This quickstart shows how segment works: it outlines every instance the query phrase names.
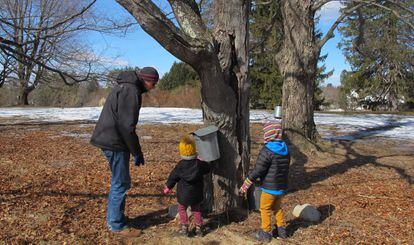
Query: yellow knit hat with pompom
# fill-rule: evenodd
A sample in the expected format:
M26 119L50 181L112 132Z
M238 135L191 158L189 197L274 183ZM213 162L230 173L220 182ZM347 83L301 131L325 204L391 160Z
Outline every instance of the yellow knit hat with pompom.
M181 157L181 158L189 160L191 159L195 159L197 155L196 149L196 145L194 139L189 135L185 135L180 139L179 146L179 153Z

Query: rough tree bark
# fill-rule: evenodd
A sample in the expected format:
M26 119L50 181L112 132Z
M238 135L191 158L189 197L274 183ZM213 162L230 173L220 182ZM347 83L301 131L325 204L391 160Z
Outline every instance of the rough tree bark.
M373 6L377 8L392 12L396 17L402 18L398 13L389 9L386 5L387 2L398 6L403 11L413 13L410 9L402 3L395 1L382 1L382 3L372 0L347 0L343 3L354 3L346 8L342 8L340 16L335 21L327 32L324 37L318 38L315 32L315 13L326 4L335 0L281 0L281 9L283 20L283 44L280 51L276 56L281 73L284 79L283 90L283 100L282 104L283 112L283 125L286 133L291 143L304 150L313 149L314 143L318 143L320 137L316 129L314 121L314 86L317 75L317 64L321 49L330 38L334 37L334 31L346 16L362 6ZM413 26L409 22L406 24Z
M240 205L241 199L237 195L237 190L248 169L250 151L249 120L249 102L250 82L248 78L248 14L251 2L247 0L214 0L214 25L213 29L208 30L202 19L196 1L190 0L169 0L172 9L179 26L174 25L151 0L116 0L120 4L134 16L144 30L160 43L167 50L178 58L192 66L199 74L201 82L202 105L205 123L217 125L219 129L219 141L221 157L214 165L212 177L212 209L217 212L227 211Z
M321 49L317 45L314 27L314 16L315 12L312 8L314 1L308 0L283 0L281 8L283 19L283 27L284 37L282 49L277 55L277 59L280 70L284 80L283 87L283 100L282 104L283 114L283 123L285 131L290 141L297 145L305 145L308 140L314 141L317 137L317 133L314 121L314 110L313 106L314 86L317 74L317 63Z

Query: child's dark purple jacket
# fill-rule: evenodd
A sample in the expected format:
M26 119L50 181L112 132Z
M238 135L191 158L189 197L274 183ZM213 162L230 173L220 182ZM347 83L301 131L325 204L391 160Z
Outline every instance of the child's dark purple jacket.
M180 204L187 206L196 204L201 203L204 197L203 192L203 175L207 174L210 170L209 163L201 161L197 159L193 159L191 160L181 160L176 166L171 173L167 181L166 186L171 190L178 182L177 189L177 199Z

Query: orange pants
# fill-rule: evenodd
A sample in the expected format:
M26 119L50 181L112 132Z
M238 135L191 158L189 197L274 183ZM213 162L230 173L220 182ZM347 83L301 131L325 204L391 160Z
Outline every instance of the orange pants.
M285 227L285 223L282 210L281 208L281 204L282 196L280 195L273 195L263 192L261 194L260 205L261 219L262 225L262 230L266 232L271 232L272 229L271 224L271 220L272 216L275 216L275 223L277 227Z

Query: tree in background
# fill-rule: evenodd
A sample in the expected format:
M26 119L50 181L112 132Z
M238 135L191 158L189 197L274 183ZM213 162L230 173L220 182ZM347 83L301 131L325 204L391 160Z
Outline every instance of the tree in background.
M76 83L71 86L66 86L63 80L55 73L49 71L45 71L45 75L49 76L47 82L43 82L38 85L31 95L29 101L31 105L38 106L45 106L68 107L79 107L87 105L94 99L94 93L101 89L98 83L98 81L90 79L84 82L80 83Z
M324 96L323 91L321 88L326 79L333 75L333 70L329 71L326 71L326 67L324 63L326 59L328 54L319 57L319 62L318 66L317 75L314 85L314 109L317 110L321 110L323 105L324 107L328 106L328 104Z
M282 101L282 87L283 81L274 54L280 47L281 43L281 20L280 5L278 1L273 1L268 4L263 4L253 0L251 9L250 22L250 74L252 86L251 93L251 104L252 108L267 109L271 109L277 105L281 105Z
M95 54L92 49L84 41L84 37L79 35L89 31L111 33L125 32L133 24L121 16L113 16L109 19L104 13L98 13L94 6L96 0L83 1L79 0L70 1L64 0L0 0L0 62L2 70L0 70L0 87L7 82L19 81L19 105L28 105L28 95L41 83L46 82L47 77L52 77L46 71L55 72L66 85L72 85L80 82L102 78L106 69L104 66L105 58Z
M19 81L20 85L19 105L28 105L28 96L45 77L44 74L45 68L60 70L75 70L74 74L88 74L91 68L92 56L88 55L89 51L75 35L81 31L91 27L93 18L88 11L94 2L90 3L85 1L31 0L14 1L10 0L0 0L0 16L1 62L3 67L8 69L8 76L2 76L3 84L10 76Z
M171 90L180 86L186 85L195 86L199 83L199 78L197 74L192 67L187 64L183 62L174 62L172 66L168 72L164 74L162 78L160 80L158 85L156 86L160 89L165 90Z
M219 127L219 142L221 149L221 157L215 165L211 180L213 185L207 185L211 202L214 211L225 211L241 205L242 198L237 195L238 186L247 173L249 164L250 147L249 126L249 109L250 81L248 77L248 16L250 8L250 0L220 0L210 1L176 0L168 1L175 18L173 22L153 1L147 0L138 1L132 0L116 0L130 13L134 16L142 28L167 50L179 59L190 65L200 77L203 116L205 124L213 124ZM212 2L210 18L202 18L202 14L205 2ZM170 13L170 8L164 10Z
M250 72L252 81L251 104L253 108L260 108L273 109L275 105L280 105L282 102L282 94L283 78L281 75L277 58L274 53L279 52L282 47L283 39L283 21L281 9L282 5L280 1L269 1L267 2L253 1L252 5L250 21L250 49L251 53L250 62ZM313 85L315 94L313 103L316 110L320 109L321 105L325 103L322 93L321 86L326 78L332 75L333 71L326 72L324 64L327 54L318 58L318 64L316 78ZM320 39L322 35L319 31L315 31L315 38ZM316 17L315 22L320 21Z
M320 138L317 132L314 120L314 97L315 83L318 73L317 65L322 47L334 36L334 32L338 26L347 16L363 6L368 6L371 8L377 8L385 12L390 12L384 4L391 3L400 7L399 11L411 11L405 4L400 1L388 0L381 1L371 0L348 0L340 1L346 4L342 8L341 15L337 18L324 36L321 38L315 28L318 19L316 12L332 0L281 0L282 26L282 43L281 47L276 54L276 58L283 80L283 98L282 102L283 114L283 126L290 141L303 150L313 149L314 142L318 142ZM345 3L356 3L351 6ZM398 12L392 13L398 16Z
M380 108L390 109L395 111L399 109L402 103L409 103L413 101L412 93L414 82L413 78L414 44L414 29L406 21L413 23L414 15L414 1L410 0L403 0L399 2L408 7L411 11L403 11L397 17L393 12L401 11L401 7L391 2L385 3L382 5L391 11L384 11L380 9L369 6L364 6L358 9L352 14L345 18L344 24L340 29L341 33L344 38L340 44L346 58L351 67L351 71L344 74L341 80L342 86L342 92L350 96L352 92L358 96L352 98L360 105L373 110ZM353 3L347 3L351 7Z

